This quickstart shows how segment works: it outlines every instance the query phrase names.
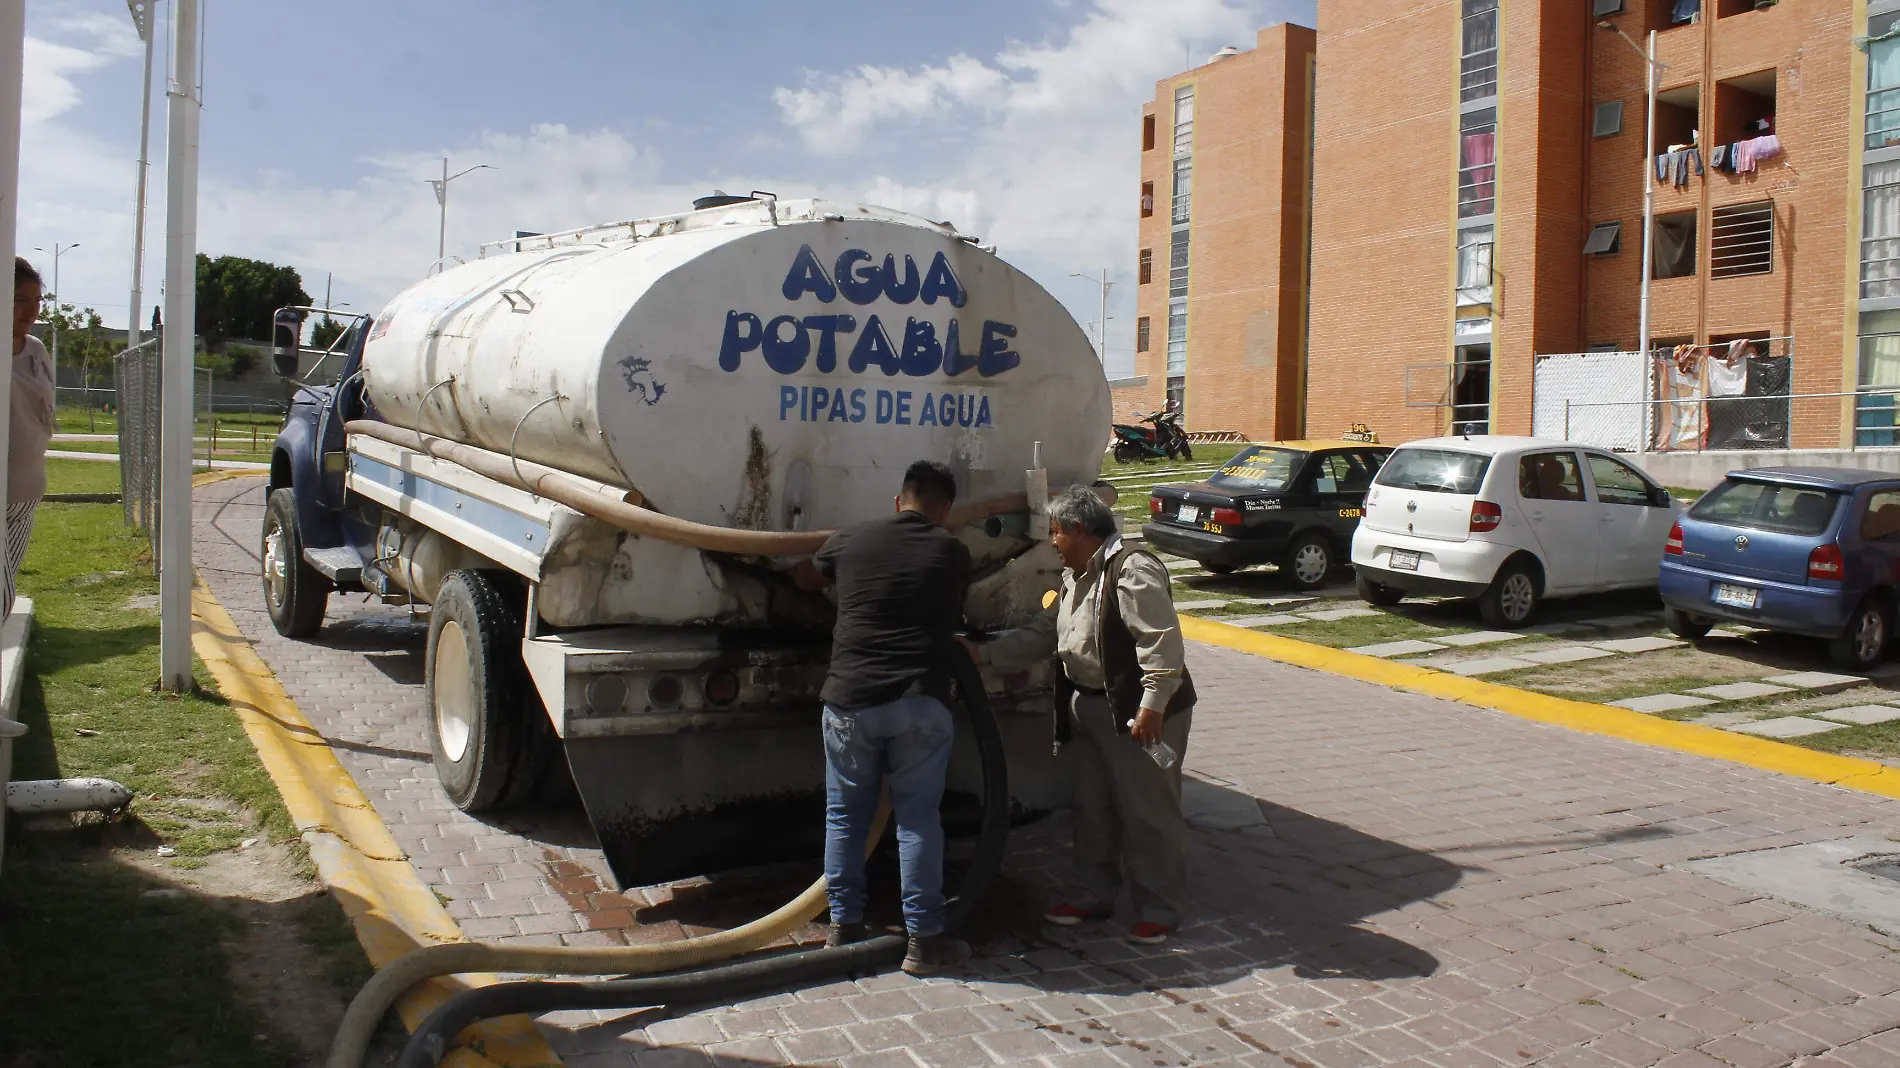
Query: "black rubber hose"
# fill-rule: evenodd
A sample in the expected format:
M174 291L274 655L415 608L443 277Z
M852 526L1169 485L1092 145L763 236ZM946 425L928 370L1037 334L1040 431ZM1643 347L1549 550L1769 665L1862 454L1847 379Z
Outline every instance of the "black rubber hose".
M842 947L812 949L665 975L592 982L522 981L475 988L450 999L423 1021L404 1047L396 1068L436 1068L456 1035L479 1021L510 1015L536 1015L572 1009L622 1009L685 1003L722 1003L765 990L807 984L853 972L878 970L900 962L908 944L903 935L886 935ZM978 842L972 861L946 908L946 931L959 927L999 872L1006 848L1011 806L1002 734L974 662L959 645L953 661L953 675L978 754L983 778L983 812Z

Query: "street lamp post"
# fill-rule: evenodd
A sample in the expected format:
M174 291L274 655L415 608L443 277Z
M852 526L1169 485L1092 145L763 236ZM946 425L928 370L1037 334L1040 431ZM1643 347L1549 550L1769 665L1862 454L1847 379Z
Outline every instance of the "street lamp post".
M458 178L479 169L495 169L489 165L484 164L473 166L451 176L448 171L448 157L442 159L442 178L425 180L433 187L440 208L438 251L437 267L441 266L446 258L446 206L449 183Z
M53 257L53 284L50 296L53 298L54 316L51 324L52 328L51 365L56 397L59 344L59 318L60 314L58 294L59 290L60 260L63 255L80 246L80 243L62 245L56 242L52 249ZM35 246L34 251L47 252L46 248Z
M1650 30L1646 51L1613 22L1602 20L1597 23L1598 28L1616 33L1642 57L1646 65L1647 110L1643 184L1644 198L1642 273L1639 318L1640 351L1649 356L1651 342L1651 287L1653 268L1654 191L1655 121L1659 74L1668 67L1655 59L1656 31Z
M127 0L129 10L144 45L144 57L139 155L136 166L135 199L135 227L127 336L128 349L141 342L140 318L143 296L142 279L149 156L150 107L154 41L153 26L153 0Z
M1070 277L1083 278L1096 282L1099 286L1100 306L1100 315L1098 328L1100 343L1100 358L1105 369L1107 356L1106 347L1106 323L1108 319L1106 309L1110 289L1114 283L1108 279L1108 268L1103 268L1099 277L1072 271Z

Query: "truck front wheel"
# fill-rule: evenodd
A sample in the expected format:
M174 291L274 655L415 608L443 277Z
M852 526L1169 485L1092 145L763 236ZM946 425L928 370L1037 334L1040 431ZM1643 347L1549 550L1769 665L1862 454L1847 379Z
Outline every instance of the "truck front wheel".
M433 758L438 777L451 802L467 813L491 811L508 802L527 734L523 716L524 669L520 666L521 611L496 580L481 571L456 570L445 578L431 612L425 668L425 697L430 711Z
M312 636L321 628L331 587L329 580L303 560L303 546L297 522L295 497L292 488L285 487L270 492L261 545L262 577L268 612L276 630L287 638L300 639Z

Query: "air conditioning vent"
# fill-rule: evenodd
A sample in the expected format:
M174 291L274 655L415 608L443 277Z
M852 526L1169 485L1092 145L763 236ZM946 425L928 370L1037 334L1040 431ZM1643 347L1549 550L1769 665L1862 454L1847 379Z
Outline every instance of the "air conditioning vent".
M1593 16L1598 17L1623 13L1625 9L1625 0L1593 0Z
M1593 137L1605 137L1621 133L1623 128L1623 117L1624 105L1622 101L1611 101L1596 105L1594 113Z

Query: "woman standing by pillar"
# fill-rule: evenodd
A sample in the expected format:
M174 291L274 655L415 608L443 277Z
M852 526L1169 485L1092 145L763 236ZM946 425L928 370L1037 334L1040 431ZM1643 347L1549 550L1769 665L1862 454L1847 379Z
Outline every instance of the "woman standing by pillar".
M12 346L13 350L6 520L4 589L0 593L0 617L12 612L17 577L31 533L36 508L46 489L45 453L54 431L54 381L50 362L43 344L28 331L39 315L43 285L40 276L24 257L16 257Z

